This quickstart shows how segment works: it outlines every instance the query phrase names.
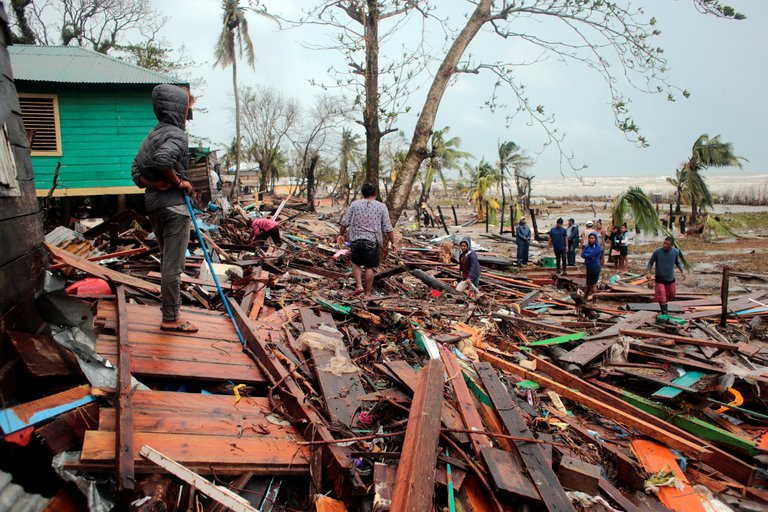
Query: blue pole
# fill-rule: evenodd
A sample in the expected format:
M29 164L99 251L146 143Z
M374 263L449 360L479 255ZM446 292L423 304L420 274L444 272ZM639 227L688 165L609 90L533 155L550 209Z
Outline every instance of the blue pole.
M197 238L202 249L207 264L220 297L225 307L226 312L232 323L239 339L242 345L245 345L245 340L234 317L228 300L224 293L214 269L206 244L202 235L194 213L194 208L188 195L184 192L184 197L196 234Z

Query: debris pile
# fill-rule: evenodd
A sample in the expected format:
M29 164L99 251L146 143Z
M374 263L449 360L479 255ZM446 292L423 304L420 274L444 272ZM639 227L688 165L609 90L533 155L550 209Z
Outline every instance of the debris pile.
M182 281L183 314L201 328L195 334L160 331L160 263L149 225L141 215L124 213L80 234L59 228L47 240L53 263L41 309L51 329L42 333L6 332L27 372L40 379L67 374L74 385L0 410L3 440L21 445L40 441L49 449L57 474L82 490L91 510L226 510L409 511L604 510L643 511L766 510L768 453L768 345L764 342L767 293L720 294L682 286L667 315L659 315L647 276L607 272L593 302L583 300L584 272L577 268L562 276L534 264L520 268L499 254L482 254L479 293L467 295L451 286L460 278L451 237L413 232L399 234L397 246L377 271L375 297L356 297L347 257L336 243L338 215L319 216L301 203L282 201L199 214L199 222L235 321L229 319L197 241L191 240ZM263 214L281 222L282 244L252 243L249 221Z

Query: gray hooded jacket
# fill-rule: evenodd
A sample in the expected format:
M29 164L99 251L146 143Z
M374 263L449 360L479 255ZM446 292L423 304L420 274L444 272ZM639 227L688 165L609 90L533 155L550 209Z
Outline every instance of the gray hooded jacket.
M174 85L160 84L153 88L152 95L154 112L159 122L143 141L132 165L132 177L137 186L142 187L139 181L140 175L151 181L163 180L163 176L159 169L172 168L181 179L187 179L187 171L189 159L188 138L185 127L188 94L186 90ZM148 187L145 193L145 205L148 213L166 207L184 204L183 194L180 190L172 188L165 191L158 190Z

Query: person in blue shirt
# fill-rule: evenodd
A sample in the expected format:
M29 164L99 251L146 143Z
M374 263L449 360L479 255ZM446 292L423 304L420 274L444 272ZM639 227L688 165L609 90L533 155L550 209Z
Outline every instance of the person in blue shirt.
M567 231L563 226L564 222L562 218L558 218L556 222L556 226L549 231L549 245L554 251L556 259L556 269L563 274L567 273L566 265Z
M529 251L529 247L531 239L531 233L530 229L526 224L526 220L521 218L515 232L515 238L517 246L517 262L518 266L526 265L528 263Z
M590 298L594 292L594 288L599 280L602 265L601 264L603 256L603 248L598 243L598 239L597 234L593 232L588 235L588 243L584 247L582 251L582 256L586 266L586 285L585 300Z
M580 238L579 227L573 218L570 218L566 229L567 233L567 266L576 266L576 253L580 244Z

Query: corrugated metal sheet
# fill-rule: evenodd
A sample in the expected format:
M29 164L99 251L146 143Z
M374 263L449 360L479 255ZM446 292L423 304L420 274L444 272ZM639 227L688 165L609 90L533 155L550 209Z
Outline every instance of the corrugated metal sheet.
M0 512L39 512L45 509L49 501L48 499L36 494L28 494L19 486L11 482L11 475L0 471Z
M187 81L168 75L148 70L106 55L88 49L75 46L51 46L13 45L8 47L15 79L41 82L83 84L155 84L166 83L188 85Z

